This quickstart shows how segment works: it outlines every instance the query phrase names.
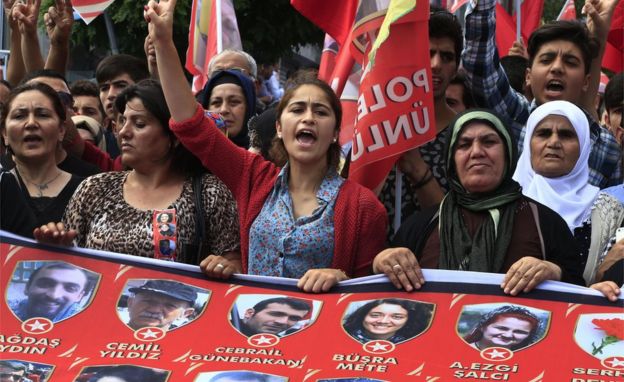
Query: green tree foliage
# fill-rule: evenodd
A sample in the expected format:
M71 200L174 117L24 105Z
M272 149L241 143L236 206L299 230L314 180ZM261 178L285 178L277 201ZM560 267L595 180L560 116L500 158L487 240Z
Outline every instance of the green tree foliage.
M145 38L147 34L147 25L143 17L143 7L147 1L125 0L116 0L107 9L107 13L111 15L119 51L139 57L145 57L143 47ZM81 21L76 21L72 35L72 43L76 49L97 55L105 55L111 50L104 18L101 14L88 25ZM181 56L185 54L188 43L188 27L191 4L191 0L179 0L176 10L176 20L174 26L174 41Z
M280 58L289 55L293 48L310 43L321 46L324 36L323 32L301 15L290 5L289 0L234 0L238 23L243 45L243 49L251 54L261 63L274 62Z
M309 43L322 45L323 33L291 7L288 0L234 0L238 23L244 49L254 56L259 62L271 62L289 54L292 48ZM143 44L148 29L143 17L143 7L146 1L126 0L117 0L106 9L113 21L119 52L144 57ZM103 16L99 16L87 26L81 20L75 23L72 39L73 48L88 55L103 56L110 52L110 46ZM181 58L184 58L188 44L188 34L192 0L179 0L176 9L176 20L174 26L174 40ZM42 6L42 13L54 0L46 0L46 6Z

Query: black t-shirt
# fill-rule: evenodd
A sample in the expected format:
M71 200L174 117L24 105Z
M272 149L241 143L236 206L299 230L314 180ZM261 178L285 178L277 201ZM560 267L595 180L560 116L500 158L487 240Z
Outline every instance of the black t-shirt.
M37 226L35 217L30 208L21 190L15 177L10 173L3 171L0 175L0 202L1 206L0 217L0 229L19 235L32 238L34 228Z
M17 178L19 182L20 190L35 218L36 227L53 222L60 222L67 206L76 189L84 178L73 175L65 186L56 197L31 197L24 182L18 175Z

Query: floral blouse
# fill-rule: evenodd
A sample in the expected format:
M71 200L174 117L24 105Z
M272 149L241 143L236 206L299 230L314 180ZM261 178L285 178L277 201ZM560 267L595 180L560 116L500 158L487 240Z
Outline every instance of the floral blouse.
M334 206L340 188L344 181L335 170L330 170L326 175L317 193L317 200L319 205L311 215L294 218L292 201L288 188L288 173L289 167L287 164L281 171L274 186L261 211L253 223L250 230L249 251L249 274L280 277L299 278L303 276L307 270L314 268L329 268L332 262L334 249Z

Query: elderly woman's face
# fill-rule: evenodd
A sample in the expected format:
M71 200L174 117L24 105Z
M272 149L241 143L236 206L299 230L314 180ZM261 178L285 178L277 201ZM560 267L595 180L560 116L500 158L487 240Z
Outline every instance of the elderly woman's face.
M63 139L64 128L53 106L52 102L45 94L35 89L18 94L12 101L8 109L3 136L5 141L11 148L18 159L37 158L47 158L54 155L58 144Z
M391 337L406 324L408 317L408 313L406 309L399 305L393 304L388 304L384 303L373 308L368 312L363 321L363 327L370 337L376 339L387 339Z
M246 100L242 88L236 84L226 83L214 87L211 93L208 107L209 111L216 112L222 116L226 124L227 132L230 137L236 137L242 131L246 113Z
M497 320L483 328L483 338L479 341L481 350L487 347L502 347L510 349L525 341L531 333L532 329L532 325L529 321L510 316L500 316Z
M474 122L468 124L463 130L457 141L455 148L454 158L457 175L461 184L470 193L483 193L493 191L502 181L506 162L505 151L502 139L493 128L486 124L481 122Z
M542 120L536 127L531 138L530 144L531 154L531 164L534 171L538 174L545 177L552 178L563 176L571 172L575 165L580 155L580 150L578 137L574 128L570 122L566 117L558 115L549 115Z
M170 138L162 125L145 107L140 98L132 98L127 103L123 114L118 119L118 132L120 144L122 164L134 168L139 165L144 164L151 164L158 163L169 156L172 143Z

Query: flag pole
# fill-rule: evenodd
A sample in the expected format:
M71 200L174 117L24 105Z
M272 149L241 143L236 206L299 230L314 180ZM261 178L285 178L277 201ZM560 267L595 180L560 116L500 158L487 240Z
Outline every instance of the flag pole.
M521 26L522 28L521 19L521 1L523 0L515 0L516 21L516 41L521 41Z
M393 225L394 233L397 232L401 224L401 217L402 208L401 210L402 202L402 185L403 177L402 173L399 168L398 164L395 164L395 211Z
M217 54L221 52L223 50L222 23L222 9L221 0L216 0L215 3L217 24L216 22L217 30Z

